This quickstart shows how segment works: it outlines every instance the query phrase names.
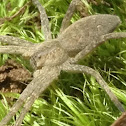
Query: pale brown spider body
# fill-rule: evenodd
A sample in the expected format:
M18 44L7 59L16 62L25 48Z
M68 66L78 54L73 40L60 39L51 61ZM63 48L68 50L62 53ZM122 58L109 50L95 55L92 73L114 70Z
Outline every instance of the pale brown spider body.
M15 126L20 126L25 115L30 108L34 102L36 98L38 98L41 93L50 85L53 80L57 79L60 74L60 70L71 72L81 73L85 73L90 74L95 77L97 81L106 92L109 96L112 101L115 105L120 111L125 111L122 105L117 98L112 92L109 88L107 84L99 73L93 69L87 66L79 65L76 63L82 58L89 53L95 48L104 42L109 39L116 38L122 38L126 37L126 33L112 33L115 29L121 22L118 16L111 15L105 14L95 15L83 18L68 27L68 22L72 16L76 5L79 0L74 0L72 1L64 19L61 28L61 32L57 38L53 40L51 38L51 33L49 29L48 19L44 9L41 5L38 0L32 0L38 8L40 12L41 22L42 28L44 32L46 41L44 43L34 44L30 42L13 37L7 36L0 36L0 41L10 44L9 46L0 46L0 53L19 54L25 57L29 57L31 64L35 69L34 73L34 77L27 87L22 93L19 98L10 111L0 123L0 126L5 126L9 121L16 113L25 102L19 117L16 121Z

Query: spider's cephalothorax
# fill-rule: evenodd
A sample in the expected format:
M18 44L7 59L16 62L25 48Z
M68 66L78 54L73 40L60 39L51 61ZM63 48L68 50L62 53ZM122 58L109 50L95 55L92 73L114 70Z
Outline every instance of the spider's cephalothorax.
M31 56L30 61L30 62L33 67L33 68L38 69L40 69L45 66L56 66L60 65L65 62L68 58L68 55L66 51L62 48L60 44L57 40L54 40L50 42L43 43L42 46L40 44L36 52Z

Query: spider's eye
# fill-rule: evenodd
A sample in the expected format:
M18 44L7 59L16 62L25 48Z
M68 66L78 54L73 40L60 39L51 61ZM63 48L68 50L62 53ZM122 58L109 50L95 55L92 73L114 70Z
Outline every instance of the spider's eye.
M41 59L41 56L38 56L38 59Z

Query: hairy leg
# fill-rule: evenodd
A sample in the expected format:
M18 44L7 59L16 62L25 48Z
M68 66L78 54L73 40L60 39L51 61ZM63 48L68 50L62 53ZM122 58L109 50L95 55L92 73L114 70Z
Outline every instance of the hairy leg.
M42 6L40 2L38 1L40 0L32 0L32 1L37 7L40 13L41 25L41 30L43 31L45 38L45 40L52 39L51 34L51 32L49 26L49 22L48 17L45 10Z
M122 38L126 38L126 32L117 32L113 33L109 33L105 35L104 34L101 38L101 42L103 42L110 39L117 39Z
M38 80L39 80L42 78L39 76L37 77L30 82L30 84L28 84L28 85L25 89L21 94L19 98L10 110L9 112L3 119L0 123L0 126L4 126L5 125L9 122L13 115L14 116L16 113L27 99L31 94L37 86L39 84Z
M52 68L48 69L46 66L45 68L41 69L41 71L37 73L35 79L34 78L22 93L17 101L14 105L10 110L10 111L4 118L0 123L0 126L2 126L7 125L7 124L10 120L16 113L20 108L23 104L24 103L26 102L26 104L23 109L20 117L18 118L17 123L17 124L22 122L23 118L26 115L23 113L28 113L26 112L29 110L34 101L39 95L42 92L47 88L52 81L52 79L56 79L60 73L60 70L57 68ZM28 110L27 109L27 106L29 106L29 107ZM48 74L48 76L44 76L47 74ZM26 109L27 110L27 111L25 111ZM26 108L25 107L26 105Z
M86 57L86 55L87 55L95 49L95 48L99 45L94 43L93 45L92 43L88 45L81 51L74 57L76 58L72 58L71 63L76 63L81 59L84 57Z
M76 6L79 1L80 3L80 0L72 0L66 13L65 17L63 19L60 31L61 34L70 24L70 21L76 9Z
M78 65L73 65L71 64L67 65L69 64L65 65L65 63L62 69L65 71L75 72L82 73L86 73L91 75L95 77L97 81L106 92L109 96L112 101L118 109L122 112L126 111L125 110L124 108L117 98L112 92L107 84L99 73L100 72L98 72L91 68L86 66Z
M91 52L97 47L101 44L108 40L113 39L126 38L126 32L118 32L120 33L116 32L118 33L111 33L101 36L101 39L96 43L92 43L88 45L80 52L75 56L75 59L74 57L72 61L70 62L75 63L76 63L81 59L87 55Z
M28 47L16 46L0 46L0 53L4 54L2 53L9 54L22 54L22 55L26 53L27 52L32 52L32 49Z
M4 36L0 35L0 41L4 43L6 43L10 45L24 46L30 46L35 45L33 43L19 38L10 36Z
M29 111L31 107L34 102L45 89L50 85L53 80L57 79L58 75L60 74L60 70L59 69L54 67L55 68L48 69L45 71L44 69L45 76L40 75L42 74L38 75L41 77L38 81L37 83L38 83L37 87L35 89L32 94L31 94L29 98L26 102L21 112L21 113L14 126L20 126L24 118L24 117L28 111Z

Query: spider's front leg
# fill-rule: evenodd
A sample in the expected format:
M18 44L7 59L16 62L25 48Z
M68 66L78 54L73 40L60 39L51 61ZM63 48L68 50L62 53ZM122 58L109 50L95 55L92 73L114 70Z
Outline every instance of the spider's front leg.
M24 57L31 57L37 49L38 45L39 44L34 44L30 46L26 45L27 46L23 46L19 44L19 46L17 45L7 45L3 46L5 45L1 46L0 47L0 53L3 54L17 54L18 56L18 54L23 56Z
M26 88L20 96L16 103L14 105L11 109L10 111L0 123L0 126L3 126L7 124L10 120L16 113L23 104L24 102L25 104L22 110L20 115L15 124L15 126L20 126L25 115L29 110L32 105L37 97L47 88L54 79L58 79L57 78L60 73L60 69L58 67L54 67L48 68L49 67L45 67L38 72L40 73L37 73L35 78L32 81Z
M35 51L33 49L29 47L15 46L0 46L0 53L3 54L3 53L6 54L19 54L30 57L32 55L29 53Z
M0 53L3 54L19 54L25 57L32 57L30 56L34 53L35 49L34 49L36 45L37 44L35 44L31 42L29 42L25 40L15 37L9 36L4 36L0 35L0 42L3 43L9 44L7 45L0 46Z
M21 112L21 113L14 126L20 126L24 118L24 117L29 110L32 105L34 102L45 89L48 88L48 87L51 83L53 81L58 78L58 77L60 73L60 69L57 67L46 67L42 69L41 69L39 74L37 78L38 79L35 83L35 85L37 85L36 89L34 86L34 89L36 90L33 91L29 98L26 102Z
M9 44L10 45L22 46L26 47L24 46L32 46L35 44L26 40L21 39L16 37L4 35L6 36L3 35L0 35L0 42Z
M5 125L9 122L13 115L14 116L16 113L24 103L31 94L36 87L38 85L35 85L36 81L38 81L39 78L36 77L36 78L32 80L21 94L19 98L10 110L9 112L3 119L0 123L0 126L4 126Z
M93 69L89 67L80 65L72 64L64 64L62 69L65 71L73 72L82 73L86 73L91 75L95 77L97 81L101 86L107 93L112 101L118 109L122 112L126 111L125 110L124 108L117 98L112 92L107 84L99 73L100 72L98 72Z

